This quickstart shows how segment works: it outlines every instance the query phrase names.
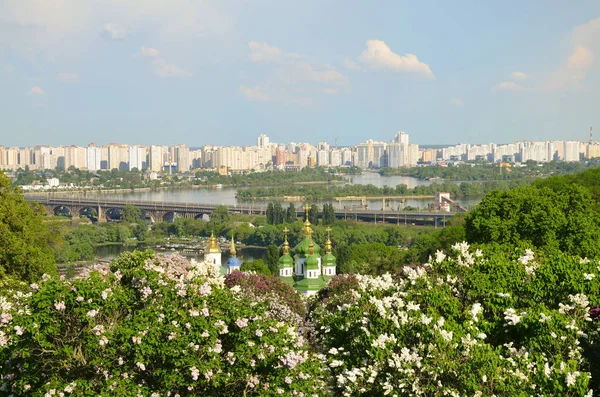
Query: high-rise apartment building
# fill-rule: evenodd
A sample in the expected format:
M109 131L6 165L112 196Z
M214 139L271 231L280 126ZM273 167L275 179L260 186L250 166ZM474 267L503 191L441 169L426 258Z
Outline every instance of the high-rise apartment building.
M128 154L128 170L130 171L136 168L139 172L143 169L146 162L146 153L144 148L135 145L129 147Z
M564 161L569 162L575 162L580 161L579 148L579 142L577 141L567 141L565 142L564 143Z
M362 143L361 143L356 146L357 156L355 165L361 168L378 168L382 166L382 162L384 159L385 153L387 149L387 144L384 142L380 142L370 139Z
M86 166L89 171L96 171L101 169L102 161L102 149L94 144L90 144L86 149Z
M265 148L269 146L269 138L267 135L263 134L262 134L258 136L257 141L257 146L260 148Z
M151 145L149 149L148 160L148 166L149 170L157 172L162 170L162 168L165 162L164 160L165 150L164 146L155 145Z
M177 164L177 170L180 172L185 172L190 170L190 153L189 148L185 145L181 144L179 145L175 145L171 147L172 161Z
M332 149L329 153L329 162L330 166L334 167L338 167L342 165L342 154L340 150L336 149Z

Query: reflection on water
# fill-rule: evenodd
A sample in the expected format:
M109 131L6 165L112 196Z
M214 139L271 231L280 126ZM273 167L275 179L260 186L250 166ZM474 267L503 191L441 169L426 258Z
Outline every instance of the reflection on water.
M266 208L268 201L256 201L244 202L236 198L236 191L244 188L225 187L220 189L202 188L189 188L152 191L133 191L127 190L103 193L95 192L71 193L73 197L95 198L140 201L154 201L166 203L192 203L254 206L256 208ZM407 176L382 176L377 173L366 172L360 175L349 175L344 177L352 184L371 184L377 187L389 186L394 187L400 184L404 184L411 188L424 185L431 185L431 181L420 180L416 178ZM426 209L432 200L427 198L410 198L405 200L404 205L422 209ZM457 202L466 208L470 208L477 204L481 198L456 198ZM362 205L360 201L332 202L336 209L341 210L347 207ZM382 200L367 200L368 208L377 210L382 208ZM396 210L401 206L401 202L392 200L386 205L387 209ZM315 203L321 207L326 201Z

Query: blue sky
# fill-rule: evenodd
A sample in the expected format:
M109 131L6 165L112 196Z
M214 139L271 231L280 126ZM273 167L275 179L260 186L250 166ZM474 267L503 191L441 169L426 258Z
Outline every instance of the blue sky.
M328 141L350 146L370 138L389 141L400 129L408 133L412 142L424 144L486 143L544 139L587 140L589 125L596 126L600 138L600 1L529 0L525 1L358 1L306 0L301 2L253 0L0 0L0 146L79 144L117 142L134 144L243 145L255 144L257 135L265 133L275 142Z

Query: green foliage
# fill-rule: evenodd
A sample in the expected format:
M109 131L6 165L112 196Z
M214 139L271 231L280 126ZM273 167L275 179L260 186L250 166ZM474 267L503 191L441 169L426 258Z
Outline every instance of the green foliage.
M336 197L359 196L421 196L426 195L431 196L438 192L449 192L453 196L482 196L489 192L496 190L506 190L520 186L529 185L534 178L523 178L521 179L499 180L458 184L454 182L435 182L429 185L422 185L409 189L404 183L393 187L386 186L378 187L371 184L322 185L318 184L312 185L287 185L251 187L237 191L237 198L243 200L248 200L262 198L277 198L285 196L299 196L311 200L332 200Z
M7 177L0 171L0 279L7 276L11 276L26 281L32 281L37 279L45 273L50 274L55 274L53 246L59 243L59 235L50 230L49 225L44 223L42 218L43 210L39 205L25 200L17 188L12 187Z
M285 222L288 223L294 223L297 219L296 213L296 209L294 203L290 203L286 211L286 217Z
M520 250L523 255L491 248L488 253L469 249L467 244L457 244L451 259L439 250L430 266L412 268L407 267L394 276L335 276L328 287L320 292L310 314L320 332L316 343L327 358L335 384L333 394L356 395L494 395L519 396L523 395L590 396L597 387L600 370L597 365L598 323L589 317L600 301L597 263L564 254L546 255Z
M308 351L308 346L295 331L296 326L277 313L271 313L274 307L265 299L245 304L241 293L224 286L222 277L200 264L188 264L191 272L182 274L172 259L155 257L149 252L135 252L121 257L110 265L113 270L104 275L94 272L87 278L62 281L56 278L47 279L32 287L32 294L15 294L10 302L2 301L0 365L0 385L3 395L90 395L143 396L172 394L183 396L268 396L300 394L313 395L326 387L323 378L324 368L314 353Z
M264 172L249 172L244 174L224 175L220 175L216 172L208 171L199 171L195 174L197 179L196 184L210 185L219 184L235 186L261 186L281 184L306 183L338 181L343 181L343 178L329 173L324 168L311 168L305 167L299 172L268 171Z
M216 207L214 211L210 214L210 222L217 225L221 225L225 223L226 223L229 218L229 214L226 206L221 205L217 207Z
M279 273L278 260L279 262L280 252L279 247L273 244L269 244L267 248L266 253L266 264L270 271L272 275L278 275Z
M312 204L309 209L308 214L308 219L312 225L318 225L319 223L319 210L317 205L316 204Z
M487 195L477 207L466 216L466 236L468 241L480 243L494 243L515 246L523 242L529 243L535 247L547 250L559 250L575 255L595 257L600 255L600 219L590 192L584 187L573 185L564 185L556 190L546 187L528 186L504 192L494 192Z
M128 223L139 223L141 220L141 211L139 208L132 205L126 205L123 209L122 211L121 218L122 221Z
M266 214L267 223L272 225L276 225L284 223L286 219L286 214L279 202L270 202L267 207Z
M395 169L389 168L383 168L378 172L382 175L401 175L414 177L420 179L440 178L447 180L469 181L476 180L511 180L535 177L536 178L557 175L571 174L581 172L591 167L598 167L598 162L581 163L575 162L563 162L553 161L545 163L528 162L525 167L517 166L508 168L500 167L496 164L479 164L471 163L443 166L435 165L431 166L409 167Z
M322 217L323 221L323 225L331 225L335 223L336 219L335 210L332 204L330 203L325 203L323 206Z
M272 276L271 270L267 267L262 259L256 259L258 260L243 262L240 268L241 272L251 272L268 276Z

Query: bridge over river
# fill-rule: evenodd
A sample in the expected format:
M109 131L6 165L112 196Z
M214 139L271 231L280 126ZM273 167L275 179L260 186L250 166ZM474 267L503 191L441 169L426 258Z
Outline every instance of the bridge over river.
M122 210L129 204L142 210L142 216L151 221L171 221L177 217L200 219L214 211L218 204L210 204L175 202L85 199L73 198L51 198L30 196L25 199L40 203L51 216L60 214L78 218L82 216L89 217L100 222L119 219ZM428 211L376 210L360 208L336 209L335 214L338 219L352 219L358 221L409 225L410 224L442 226L457 212ZM231 214L249 214L266 215L266 209L248 205L224 205ZM297 210L296 214L299 218L305 213L301 210Z

